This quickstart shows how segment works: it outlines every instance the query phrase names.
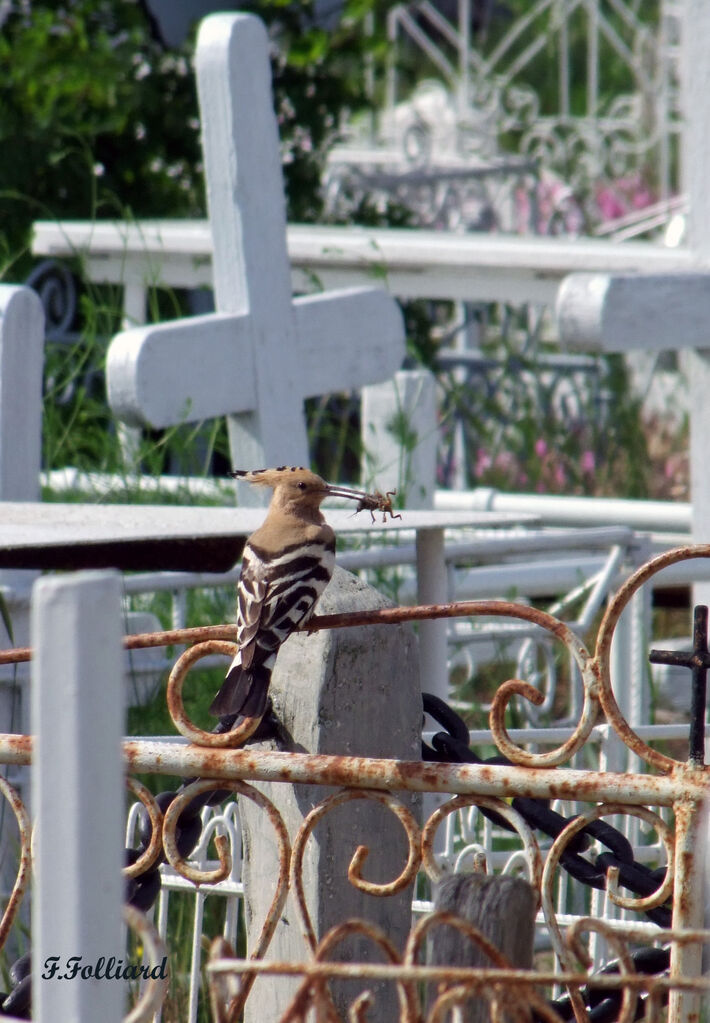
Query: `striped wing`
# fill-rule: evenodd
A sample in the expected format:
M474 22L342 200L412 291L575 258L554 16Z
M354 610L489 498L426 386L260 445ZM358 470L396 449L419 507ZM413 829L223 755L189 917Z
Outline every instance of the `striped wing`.
M318 599L331 577L334 565L334 541L326 542L318 540L306 544L298 543L280 549L278 555L274 556L254 545L247 543L243 557L242 570L238 587L237 636L241 666L245 669L261 666L272 667L277 649L290 633L309 617Z

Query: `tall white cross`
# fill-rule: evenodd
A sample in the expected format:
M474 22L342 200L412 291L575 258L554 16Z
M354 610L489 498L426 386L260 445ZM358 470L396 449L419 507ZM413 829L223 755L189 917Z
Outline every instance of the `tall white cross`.
M346 289L293 299L286 241L286 216L277 124L272 104L267 35L262 23L252 15L217 14L204 19L198 35L196 63L208 203L214 248L213 264L216 313L127 330L116 336L109 347L107 366L108 397L114 413L127 424L159 428L226 414L233 459L241 468L280 464L309 464L303 398L387 380L400 366L404 353L404 330L399 306L381 287ZM249 500L246 490L239 500Z

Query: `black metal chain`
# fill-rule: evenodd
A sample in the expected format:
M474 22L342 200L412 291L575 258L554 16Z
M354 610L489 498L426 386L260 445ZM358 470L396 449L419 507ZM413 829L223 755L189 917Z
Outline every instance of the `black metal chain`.
M606 884L606 874L611 865L619 868L619 883L636 895L644 897L657 890L665 875L665 868L653 870L635 860L631 844L621 832L605 821L599 820L585 825L570 842L561 857L561 864L573 878L590 887L603 890ZM463 721L442 699L426 692L423 696L424 711L448 731L434 733L430 746L422 741L422 759L437 762L511 765L511 761L500 755L484 760L468 747L468 729ZM514 797L511 802L512 806L530 826L555 839L575 817L566 817L551 809L548 800L526 797ZM665 905L646 911L647 917L663 928L671 925L671 908ZM481 813L497 825L509 831L515 831L514 826L493 810L481 808ZM593 861L584 858L581 854L589 849L591 839L606 845L608 851L600 853Z
M587 1008L591 1023L614 1023L618 1019L623 993L623 989L612 990L595 985L593 980L580 992ZM666 947L651 947L635 950L630 957L637 973L655 976L665 973L670 967L670 949ZM574 1020L574 1012L569 995L549 1003L556 1013L564 1020ZM639 993L633 1020L644 1018L646 1012L648 996ZM597 977L617 974L621 971L617 960L608 963L598 972ZM664 992L661 998L661 1004L667 1004L668 993Z
M10 992L0 992L0 1016L8 1016L20 1019L31 1019L31 953L26 953L16 960L9 969L9 978L13 985Z
M606 884L606 871L613 865L619 869L619 883L636 895L647 896L657 890L665 876L665 868L651 869L634 859L633 849L626 836L602 819L589 823L575 835L560 858L560 863L573 878L590 887L603 890ZM430 746L422 741L422 759L436 762L510 765L511 761L500 755L484 760L470 749L468 728L462 718L442 700L433 694L423 693L423 710L447 730L433 734ZM511 805L531 827L555 839L575 817L568 818L552 810L547 800L527 797L513 797ZM589 1013L590 1023L613 1023L618 1017L623 992L601 989L591 981L581 992ZM630 955L637 972L655 975L668 970L671 950L665 947L640 949ZM671 927L671 908L665 905L645 911L645 915L660 927ZM565 1020L572 1020L575 1014L568 996L549 1004ZM496 811L480 807L480 812L488 819L505 830L514 832L515 828ZM610 851L600 853L593 862L580 855L589 849L592 839L601 842ZM633 1019L640 1019L644 1015L646 998L639 995ZM619 973L619 962L610 962L599 974Z

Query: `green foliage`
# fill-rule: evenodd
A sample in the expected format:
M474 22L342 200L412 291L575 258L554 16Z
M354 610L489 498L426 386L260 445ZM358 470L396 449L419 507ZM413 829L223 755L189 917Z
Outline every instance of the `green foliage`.
M108 0L37 0L15 6L0 27L0 175L3 215L0 221L0 273L18 281L29 272L29 234L33 219L194 217L205 216L197 102L192 65L194 34L179 51L166 52L154 38L138 4ZM363 21L379 0L348 0L337 26L327 34L313 22L313 3L290 4L279 0L254 0L238 6L263 18L271 35L274 99L281 140L289 220L317 221L322 215L320 180L327 150L337 138L344 114L366 106L362 69L366 54L382 48L382 38L362 31ZM106 405L103 372L106 340L120 328L120 298L115 290L85 282L78 325L82 339L71 347L47 347L44 435L45 466L121 471L122 456ZM228 461L225 424L197 424L142 438L139 460L144 471L200 474ZM157 319L179 316L188 311L181 296L152 290L150 317ZM344 459L358 456L342 447L343 430L348 424L341 416L336 427ZM376 214L364 204L360 216L371 221ZM334 420L334 411L327 412L325 424Z
M115 214L117 195L123 207L138 215L197 215L202 209L197 118L190 64L185 54L166 54L150 36L141 9L134 3L116 4L110 0L73 0L63 5L42 2L22 5L7 17L0 34L0 179L3 183L6 211L0 229L6 255L27 244L29 223L39 215L68 218Z
M68 0L64 3L36 1L16 5L0 28L0 175L4 209L0 227L0 267L26 248L31 221L39 217L90 218L96 216L147 217L204 215L198 111L192 70L193 36L180 50L168 52L152 37L145 16L137 3L108 0ZM312 22L312 3L288 4L258 0L238 6L256 13L266 22L274 42L273 63L275 101L282 140L289 215L292 220L314 220L320 215L319 181L324 155L338 132L343 111L365 106L362 64L366 51L378 43L362 31L362 21L376 0L350 0L336 31L327 34Z

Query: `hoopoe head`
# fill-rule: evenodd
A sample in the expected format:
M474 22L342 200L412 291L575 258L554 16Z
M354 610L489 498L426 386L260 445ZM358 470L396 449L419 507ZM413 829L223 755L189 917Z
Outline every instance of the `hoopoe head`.
M303 467L289 466L281 466L273 469L237 470L230 474L236 478L244 480L254 485L272 488L274 492L270 507L276 509L305 511L306 509L316 511L327 496L345 497L358 501L362 495L361 492L331 485L316 474Z

